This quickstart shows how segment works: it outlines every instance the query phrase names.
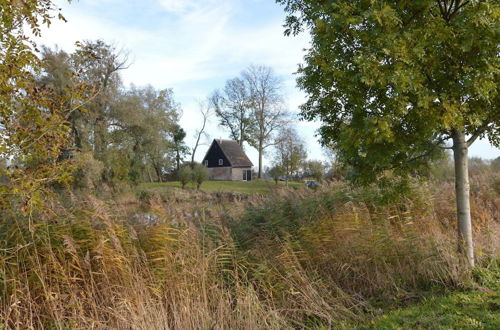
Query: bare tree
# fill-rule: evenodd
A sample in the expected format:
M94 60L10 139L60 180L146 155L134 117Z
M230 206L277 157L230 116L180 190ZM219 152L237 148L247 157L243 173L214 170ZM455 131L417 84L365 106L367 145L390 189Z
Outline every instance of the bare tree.
M265 149L274 144L274 135L278 129L282 126L287 116L281 91L281 81L275 74L272 68L260 65L258 66L252 65L242 72L243 78L248 85L250 91L252 111L256 122L256 128L252 135L251 145L258 150L259 158L258 178L262 178L262 160Z
M275 147L278 165L282 168L283 174L285 175L287 184L290 177L291 177L299 171L301 165L307 157L307 153L305 149L305 144L302 138L300 137L295 129L291 127L285 127L280 130L275 141Z
M207 136L205 131L208 120L212 112L212 109L209 103L209 102L204 101L200 101L198 102L199 106L199 110L202 117L202 124L200 129L196 130L195 135L196 142L195 143L194 147L192 148L191 159L191 164L194 164L194 160L196 152L199 146L202 145L200 142L202 138Z

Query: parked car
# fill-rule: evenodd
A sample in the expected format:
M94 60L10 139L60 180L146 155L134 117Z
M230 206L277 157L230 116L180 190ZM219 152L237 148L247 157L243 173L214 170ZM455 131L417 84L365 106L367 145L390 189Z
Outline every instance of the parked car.
M305 185L310 188L316 188L322 185L321 184L321 183L316 181L308 180L309 181L305 181Z

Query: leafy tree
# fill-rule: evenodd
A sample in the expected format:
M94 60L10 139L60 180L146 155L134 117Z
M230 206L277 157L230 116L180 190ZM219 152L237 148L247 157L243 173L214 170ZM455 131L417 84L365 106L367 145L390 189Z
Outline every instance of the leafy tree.
M43 48L43 57L44 69L38 80L38 85L52 90L58 95L65 95L74 84L74 76L85 83L87 100L85 107L76 108L69 113L68 117L71 127L75 150L81 152L91 152L96 160L100 160L104 165L103 177L108 182L115 180L126 180L134 183L143 180L146 174L153 181L152 169L156 179L160 181L165 174L173 169L173 158L185 152L187 148L183 143L180 128L177 124L180 110L170 89L156 90L150 86L139 88L132 86L129 90L123 89L119 72L126 67L126 55L123 55L113 47L100 41L92 42L88 41L80 44L76 52L71 55L57 49Z
M178 122L179 108L173 97L172 89L157 90L151 86L139 88L133 86L130 90L125 92L113 105L110 110L108 121L111 128L110 137L111 144L106 149L114 148L127 155L130 161L131 174L135 176L144 173L145 167L150 166L154 169L157 179L161 182L163 176L173 168L175 156L175 149L174 136L179 130Z
M180 164L185 155L189 153L189 149L185 143L186 132L179 125L175 125L173 131L173 148L175 153L176 169L178 172L180 169Z
M277 131L284 124L287 114L284 108L284 104L281 89L281 81L275 74L272 68L260 65L260 66L251 65L241 74L250 91L251 100L253 115L256 122L256 127L253 132L250 142L253 147L257 149L259 155L258 174L258 178L262 178L262 162L264 153L266 149L274 144L274 136Z
M230 136L242 146L245 141L249 142L255 130L256 122L252 112L252 99L251 91L246 80L237 77L227 81L223 91L216 90L209 99L219 120L220 125L226 128L230 131Z
M306 161L304 164L304 171L307 175L312 177L317 181L322 181L322 179L325 173L325 166L321 161L313 160L309 160L311 161Z
M204 166L200 164L195 164L193 165L192 174L192 180L195 185L196 183L197 190L199 190L201 186L202 183L208 179L208 169Z
M112 108L119 97L122 84L119 72L127 67L127 55L101 40L93 41L78 42L76 51L70 54L58 49L43 48L42 53L44 71L37 81L42 88L49 88L60 96L68 94L68 89L74 85L73 80L78 79L78 81L85 84L84 95L86 100L85 107L76 108L69 113L68 119L71 124L74 146L83 152L92 151L95 158L104 162L109 168L107 147L109 143L110 113Z
M85 41L77 44L78 46L75 52L71 56L71 62L74 72L77 72L82 80L90 87L88 97L90 101L86 106L85 126L86 134L84 148L90 147L94 154L94 158L104 162L106 167L110 167L107 148L110 143L110 113L122 87L120 72L128 67L128 58L127 54L111 45L101 40L94 41ZM106 179L110 180L110 173L107 173Z
M384 170L392 169L399 173L407 172L426 164L449 140L454 154L459 248L464 248L470 265L474 266L474 258L470 210L467 153L471 144L479 137L488 137L491 143L498 146L500 142L499 55L498 51L500 3L496 0L415 0L411 1L351 0L318 1L308 0L277 0L288 11L286 35L297 33L306 28L311 32L312 42L303 66L299 68L299 86L308 94L308 100L302 107L302 117L309 120L320 119L323 123L320 133L323 143L332 143L341 158L356 170L355 181L366 182L373 180Z
M37 77L37 85L41 88L51 90L55 97L61 98L70 94L77 82L82 83L82 81L76 72L71 60L71 55L57 48L53 49L46 47L42 47L41 58L42 56L42 70ZM82 151L82 141L85 130L83 119L87 110L83 107L78 107L71 110L67 117L71 127L73 146ZM84 87L91 89L91 86ZM87 98L90 99L89 95Z
M285 175L285 172L282 166L278 165L275 165L268 170L268 175L272 177L275 182L276 186L277 185L280 178L284 175Z
M193 176L193 172L190 166L188 165L186 165L180 168L178 175L179 175L179 180L183 189L184 189L187 183L191 181Z
M0 159L9 160L6 168L0 168L1 181L0 188L0 212L5 219L13 210L17 214L27 215L39 209L54 183L68 183L72 169L71 163L62 157L66 149L71 143L69 126L67 122L67 114L81 103L82 97L78 85L72 88L69 94L70 98L60 97L51 90L36 87L36 79L41 70L41 63L36 53L36 46L32 40L32 35L40 36L42 24L49 25L55 10L53 2L49 0L13 1L0 1ZM59 18L63 18L59 12Z

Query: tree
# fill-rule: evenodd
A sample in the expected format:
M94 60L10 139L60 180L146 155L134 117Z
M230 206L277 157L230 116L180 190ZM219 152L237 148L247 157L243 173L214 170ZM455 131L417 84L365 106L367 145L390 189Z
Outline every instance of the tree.
M55 95L65 96L75 84L75 76L84 83L88 100L85 106L71 111L67 116L71 127L72 137L75 142L72 151L73 157L77 157L76 152L91 153L96 160L100 160L104 165L103 177L108 183L117 180L125 180L135 183L144 179L146 175L153 181L152 170L157 180L161 181L165 174L173 169L174 157L178 166L181 155L186 152L181 129L178 124L180 109L173 97L173 93L171 89L157 90L150 86L139 88L132 85L128 90L122 87L120 71L125 68L126 56L111 46L99 41L91 42L81 43L75 53L69 54L57 49L43 48L42 54L44 69L36 81L40 87L54 91ZM81 159L89 159L88 154Z
M186 136L186 132L179 125L175 125L173 133L173 145L175 153L176 169L179 172L181 160L185 157L184 156L189 152L189 148L186 145L184 140Z
M178 175L179 175L179 180L183 189L184 189L187 183L191 181L193 176L193 172L190 165L186 165L180 168Z
M308 99L301 109L303 118L309 120L320 119L323 123L320 132L322 142L334 146L342 160L354 168L356 182L370 182L386 169L404 173L427 164L449 140L454 154L459 249L465 252L470 265L474 266L474 257L469 196L468 165L468 149L477 138L487 137L497 147L500 143L499 130L500 122L498 28L499 2L495 0L473 1L459 0L371 1L353 0L319 1L305 0L277 0L288 11L286 35L295 34L306 28L311 32L312 42L303 66L299 68L298 84L307 93Z
M202 121L201 128L195 131L195 144L193 148L192 147L191 160L191 164L194 164L195 153L200 145L201 138L206 135L205 128L206 130L206 125L211 114L211 107L209 103L207 102L200 101L199 104L199 110L202 117Z
M85 83L84 95L87 100L85 106L69 112L68 119L70 123L75 148L83 152L92 151L95 158L107 163L106 158L109 154L106 149L109 144L110 113L115 103L121 97L120 92L122 85L119 72L127 68L127 54L106 43L101 40L78 42L76 51L70 55L61 50L42 47L43 71L36 81L41 88L47 88L53 91L57 97L68 96L68 91L75 86L75 77L81 83Z
M107 148L109 141L110 112L122 86L121 78L119 72L128 68L128 54L122 50L118 50L112 45L108 44L101 40L87 41L77 43L77 49L71 56L71 62L74 72L78 73L80 78L90 87L89 92L92 96L92 101L86 107L87 114L86 118L86 145L92 149L95 158L102 161L109 167L107 156L108 155Z
M282 169L286 178L288 185L288 181L295 173L296 175L302 163L307 157L303 140L298 135L295 129L287 127L280 130L274 144L276 152L276 156L278 164Z
M46 47L42 47L41 58L42 56L42 70L37 77L37 85L41 88L51 90L55 98L61 98L70 95L77 82L75 78L80 78L73 67L71 60L71 55L57 48L53 49ZM83 108L72 109L72 110L67 116L71 129L73 144L74 148L81 150L84 131L83 127L84 123L83 119L87 110ZM93 98L88 95L87 97L89 100ZM92 88L88 86L90 90ZM79 83L83 82L80 80Z
M262 178L262 168L263 155L266 149L274 144L274 135L279 128L282 127L287 115L284 106L283 97L281 91L281 82L275 74L272 68L260 65L260 66L252 65L242 72L242 76L249 89L251 97L251 104L254 118L256 122L256 127L252 135L250 142L253 147L257 149L259 155L258 174L258 178Z
M114 154L121 158L125 153L130 163L129 172L132 176L140 178L148 166L153 168L158 181L162 182L162 177L173 168L176 154L175 136L179 131L178 120L180 109L173 96L173 91L169 89L157 90L151 86L139 88L132 86L130 90L123 93L117 101L113 103L107 116L110 128L108 149L119 151ZM110 159L109 166L113 168L114 162Z
M285 173L282 166L279 165L275 165L268 170L268 175L272 177L275 182L276 186L277 185L279 180Z
M192 180L195 185L196 183L196 187L198 191L199 190L201 186L202 183L208 179L208 169L204 166L200 164L193 164L192 175Z
M313 177L316 181L321 182L323 177L325 173L325 166L321 161L313 160L309 160L311 161L306 161L304 164L304 172L309 176Z
M31 215L43 207L44 197L48 195L52 185L59 183L68 183L72 169L72 164L62 156L67 148L71 145L70 128L67 122L67 114L84 102L77 83L69 92L70 98L57 96L51 89L38 88L36 82L37 76L42 70L42 64L36 53L36 46L31 36L40 36L41 25L49 25L56 7L51 0L34 0L30 1L2 1L0 20L0 158L10 161L6 168L0 168L0 176L4 183L0 185L0 212L5 220L9 216ZM64 19L59 12L59 18ZM31 224L29 230L34 228ZM34 220L36 216L29 218Z
M251 138L256 126L256 120L252 113L252 103L251 92L247 81L238 77L227 81L223 91L216 90L209 99L219 120L220 125L229 129L231 138L238 142L241 147L245 141L250 142Z

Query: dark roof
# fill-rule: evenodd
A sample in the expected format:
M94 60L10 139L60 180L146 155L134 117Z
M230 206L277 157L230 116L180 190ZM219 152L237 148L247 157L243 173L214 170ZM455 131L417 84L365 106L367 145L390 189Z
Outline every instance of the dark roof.
M234 140L230 140L214 139L213 143L217 143L229 161L232 167L250 167L254 165L249 159L245 153L240 145Z

